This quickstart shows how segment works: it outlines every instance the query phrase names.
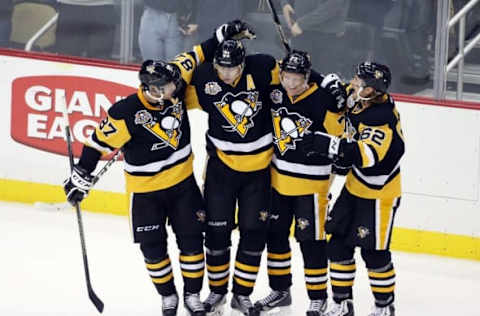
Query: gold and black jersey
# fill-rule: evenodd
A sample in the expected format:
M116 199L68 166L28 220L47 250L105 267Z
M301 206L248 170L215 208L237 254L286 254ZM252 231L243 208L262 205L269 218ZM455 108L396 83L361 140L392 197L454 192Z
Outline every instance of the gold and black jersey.
M271 109L271 124L273 131L274 155L272 161L271 173L272 177L272 186L280 193L284 195L304 195L316 193L324 195L328 194L332 166L330 160L324 157L307 157L303 149L303 138L306 134L318 131L338 136L342 135L344 128L342 116L334 97L314 81L310 81L310 87L303 93L294 99L290 98L280 84L273 86L269 89L269 101Z
M278 66L274 58L267 55L257 54L246 57L245 66L242 74L233 85L226 84L219 79L212 64L207 62L197 68L190 86L187 87L186 102L189 106L196 106L208 113L208 130L206 135L207 151L210 156L216 156L231 169L242 172L256 171L268 167L272 153L272 139L269 110L263 99L265 91L269 85L278 83Z
M392 97L385 93L383 97L383 103L375 104L365 108L358 102L349 112L347 121L347 134L352 135L356 145L354 152L354 163L346 178L346 187L350 193L363 198L372 199L399 197L401 192L400 161L404 153L404 140L399 115Z
M108 153L116 148L122 148L124 155L124 164L127 192L149 192L168 188L180 182L192 174L193 170L193 157L190 142L190 126L183 99L185 88L177 94L178 102L174 103L167 100L163 106L152 106L145 98L140 87L137 92L114 104L109 108L107 117L103 119L85 145L103 154ZM203 62L204 58L203 47L196 46L193 52L178 55L172 63L179 67L184 81L189 84L197 64Z

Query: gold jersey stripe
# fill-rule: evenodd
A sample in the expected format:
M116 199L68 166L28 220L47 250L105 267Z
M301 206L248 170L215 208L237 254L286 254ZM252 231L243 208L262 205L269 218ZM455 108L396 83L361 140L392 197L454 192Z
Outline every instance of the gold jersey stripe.
M227 154L217 148L217 156L229 167L237 171L244 172L249 172L256 171L267 168L269 166L273 152L273 148L270 147L266 150L257 154L247 155L235 155Z
M229 263L219 266L215 266L207 265L207 270L211 272L220 272L224 271L228 269L230 264Z
M320 269L304 269L304 273L307 275L319 275L326 274L328 269L327 268L324 268Z
M290 259L291 257L291 252L287 252L289 253L280 254L272 253L268 253L267 257L270 259L278 259L276 260Z
M159 278L152 278L153 283L158 284L162 284L166 283L172 279L173 278L173 274L171 271L169 274L163 277Z
M156 270L164 267L169 264L170 264L170 260L171 259L167 258L161 261L162 262L152 264L148 263L146 263L146 267L151 270Z
M294 99L292 98L294 97L288 96L288 99L289 97L291 103L293 104L297 103L306 98L318 89L318 85L315 83L312 84L311 83L309 88Z
M273 167L271 167L271 179L273 188L283 195L287 195L291 196L295 195L305 195L317 193L320 197L321 196L327 197L329 192L330 184L330 180L316 180L308 179L286 175L280 173Z
M202 260L204 258L204 254L202 252L201 254L193 255L180 255L180 260L183 262L193 262Z
M188 85L185 91L185 93L184 102L188 110L195 109L202 109L202 108L199 102L198 95L197 95L195 86L189 85Z
M250 287L253 288L255 284L255 282L251 282L240 279L241 278L234 277L235 281L239 284L246 287Z
M177 184L189 177L193 172L193 155L190 155L187 160L159 173L152 176L139 176L131 175L125 172L127 193L133 192L138 193L150 192L168 188Z
M204 270L203 270L196 272L192 272L182 271L182 275L185 277L190 278L199 278L203 276L204 274Z
M276 85L280 84L280 74L279 76L280 70L279 63L277 62L275 66L271 71L271 80L270 85Z
M344 287L348 287L353 286L354 282L353 280L349 281L343 281L331 280L330 282L332 286Z
M287 268L285 269L268 269L268 274L271 275L287 275L291 273L291 268Z
M379 190L370 188L364 184L350 171L347 175L346 180L346 187L351 194L367 199L395 198L401 196L401 177L399 173L389 182Z
M248 265L241 263L237 261L235 263L235 267L236 267L244 271L251 272L257 272L259 271L259 267L255 266Z
M385 287L386 288L380 287L371 287L372 291L378 293L390 293L394 291L395 287L395 285L391 285L393 286Z
M327 288L327 284L326 283L316 284L308 284L307 282L306 287L309 290L325 290Z
M330 269L332 270L343 271L352 271L352 272L356 270L356 266L355 264L345 265L335 263L331 263L330 265Z
M219 280L209 280L209 285L212 286L221 286L227 283L229 279L229 276L228 276L224 278Z

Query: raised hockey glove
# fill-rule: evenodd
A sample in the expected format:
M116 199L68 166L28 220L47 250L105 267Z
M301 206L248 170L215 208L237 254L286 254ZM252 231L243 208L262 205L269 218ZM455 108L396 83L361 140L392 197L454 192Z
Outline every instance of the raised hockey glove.
M245 39L254 39L256 36L252 28L246 23L240 20L235 20L219 26L215 31L215 36L218 42L221 43L225 40L232 39L238 40Z
M317 132L308 134L303 137L303 150L307 156L318 156L318 155L327 157L333 160L336 160L338 156L340 144L341 139L339 138L322 132L316 131Z
M87 196L89 191L93 184L94 177L81 167L76 164L73 169L70 177L64 181L64 190L67 197L68 202L74 206L79 203Z
M325 76L321 83L321 87L327 90L336 100L338 109L342 110L346 107L347 94L345 86L338 75L334 73L332 73Z

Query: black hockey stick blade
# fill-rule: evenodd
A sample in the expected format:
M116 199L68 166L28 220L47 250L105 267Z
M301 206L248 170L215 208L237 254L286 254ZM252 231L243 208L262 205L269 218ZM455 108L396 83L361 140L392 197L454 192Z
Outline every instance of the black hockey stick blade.
M104 304L101 300L96 294L93 290L91 286L89 286L88 291L88 295L90 299L95 306L99 313L102 313L104 309Z

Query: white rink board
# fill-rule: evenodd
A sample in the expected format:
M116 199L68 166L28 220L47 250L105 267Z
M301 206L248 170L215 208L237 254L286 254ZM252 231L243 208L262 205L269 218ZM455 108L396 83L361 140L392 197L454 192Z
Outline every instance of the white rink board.
M480 237L479 178L479 137L480 111L401 102L397 102L406 139L406 153L402 165L402 179L404 193L401 206L395 224L400 227ZM68 161L66 157L32 148L14 141L11 136L11 119L12 83L16 78L30 76L78 76L105 80L129 86L135 89L138 85L137 73L133 71L72 64L0 55L0 64L2 71L0 82L3 112L0 118L1 151L0 178L59 185L68 173ZM195 157L195 173L200 184L205 160L205 145L204 132L206 128L206 116L197 110L189 112L192 126L192 140ZM123 184L122 163L116 163L113 167L98 184L98 189L115 192L123 192ZM334 191L338 191L340 184L337 179Z

